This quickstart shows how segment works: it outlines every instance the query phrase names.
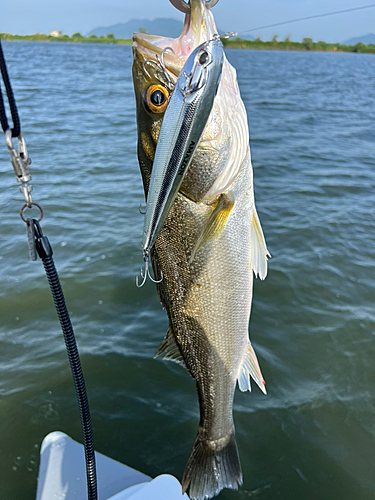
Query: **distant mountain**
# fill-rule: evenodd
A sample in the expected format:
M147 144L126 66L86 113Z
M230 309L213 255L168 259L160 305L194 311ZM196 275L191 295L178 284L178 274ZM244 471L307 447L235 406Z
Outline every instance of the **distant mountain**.
M130 39L134 32L139 32L141 28L145 29L147 33L168 37L176 38L180 36L183 26L183 22L172 19L164 18L160 18L152 21L144 19L134 19L127 22L105 27L99 27L89 32L86 36L94 35L99 36L104 36L111 33L117 38Z
M183 22L168 18L159 18L152 21L144 19L137 19L131 20L125 23L121 23L106 27L98 27L89 32L86 36L96 35L97 36L105 36L112 33L117 38L127 39L131 38L134 32L139 32L141 28L146 30L147 33L157 35L174 38L179 37L182 31ZM242 37L251 40L255 38L250 35L246 35ZM219 33L223 33L223 31L219 29Z
M358 37L354 37L347 40L343 42L343 44L348 45L355 45L358 43L362 43L366 45L371 44L375 44L375 34L369 34Z

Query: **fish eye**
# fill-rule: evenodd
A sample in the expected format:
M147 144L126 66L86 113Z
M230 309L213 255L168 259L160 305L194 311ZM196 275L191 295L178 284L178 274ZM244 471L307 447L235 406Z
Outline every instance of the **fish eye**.
M164 95L161 90L155 90L151 95L151 102L156 106L158 106L162 105L165 99Z
M159 114L164 112L167 106L169 98L169 92L164 86L160 85L151 85L146 91L144 97L144 101L147 109L152 112Z
M200 55L199 59L199 63L200 65L204 65L209 60L209 56L207 52L205 51L203 51Z

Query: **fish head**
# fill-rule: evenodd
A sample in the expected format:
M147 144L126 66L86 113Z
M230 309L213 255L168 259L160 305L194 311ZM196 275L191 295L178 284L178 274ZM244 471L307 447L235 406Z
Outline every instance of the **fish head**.
M179 38L171 38L137 32L133 36L133 79L135 92L138 133L138 155L145 191L147 193L151 175L152 165L163 117L181 71L192 52L199 47L198 58L204 52L208 53L216 48L215 43L207 46L207 42L217 39L217 29L212 12L209 7L215 1L191 0L188 5L182 0L170 0L174 4L178 3L186 5L186 11L183 29ZM195 202L214 200L225 190L235 176L248 150L248 132L246 112L239 94L235 69L224 59L221 80L212 111L180 191ZM206 170L202 176L202 164Z

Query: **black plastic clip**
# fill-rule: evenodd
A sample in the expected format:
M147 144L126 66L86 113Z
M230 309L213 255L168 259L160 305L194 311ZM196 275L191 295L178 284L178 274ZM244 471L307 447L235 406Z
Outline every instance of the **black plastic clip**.
M51 257L53 254L52 248L47 237L43 235L43 233L41 227L39 223L36 219L33 219L35 233L36 243L36 248L39 256L42 260L46 258Z

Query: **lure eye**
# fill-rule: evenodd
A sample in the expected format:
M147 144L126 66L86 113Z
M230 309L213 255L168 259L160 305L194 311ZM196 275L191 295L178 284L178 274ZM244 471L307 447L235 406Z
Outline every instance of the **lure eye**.
M206 64L209 60L209 56L207 52L203 51L200 55L199 60L199 64L202 65Z
M164 86L160 85L152 85L146 90L144 98L146 106L150 112L159 114L164 112L167 106L169 98L169 92Z

